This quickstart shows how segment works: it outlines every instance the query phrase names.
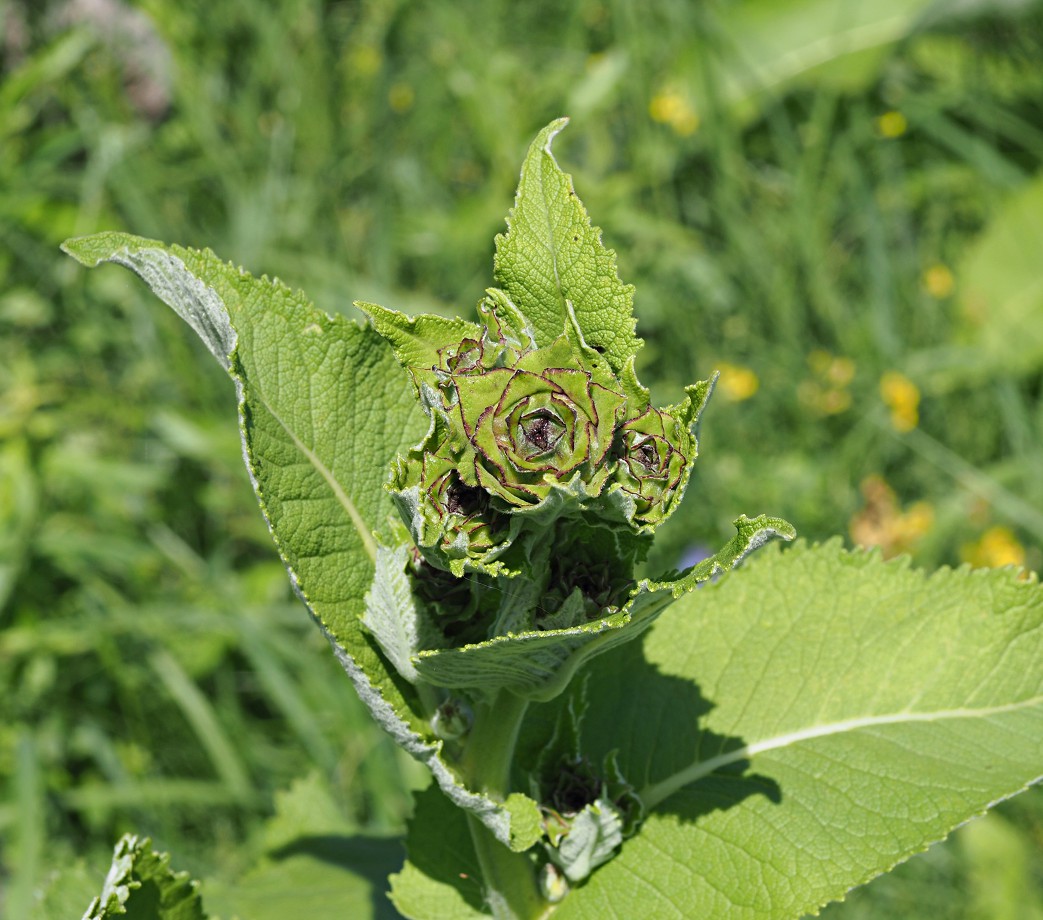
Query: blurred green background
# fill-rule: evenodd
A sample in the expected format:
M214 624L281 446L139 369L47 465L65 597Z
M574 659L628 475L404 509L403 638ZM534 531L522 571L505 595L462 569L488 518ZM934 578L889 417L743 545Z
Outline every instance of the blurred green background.
M232 878L253 860L276 791L307 775L349 828L377 836L399 833L424 774L379 735L286 582L241 466L232 387L200 343L130 275L115 268L86 273L57 250L65 237L113 228L202 248L305 289L322 309L350 311L356 297L403 309L468 314L491 279L492 235L502 229L527 141L554 116L574 119L555 149L637 294L641 376L661 404L677 398L683 385L721 370L718 390L702 420L702 458L683 507L664 530L651 565L662 569L724 539L739 512L782 514L811 540L837 533L929 565L1043 565L1043 4L1026 0L585 0L568 5L477 0L179 0L9 0L0 3L0 820L0 912L26 918L60 867L81 862L87 896L99 889L115 838L126 829L146 833L194 874ZM1033 790L824 913L829 917L1043 918L1043 797Z

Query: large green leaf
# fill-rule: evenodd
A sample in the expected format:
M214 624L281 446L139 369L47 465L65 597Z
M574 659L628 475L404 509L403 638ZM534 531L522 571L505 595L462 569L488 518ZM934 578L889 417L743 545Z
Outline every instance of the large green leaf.
M962 0L958 4L939 0L878 0L872 3L853 3L848 0L745 0L741 3L721 4L710 9L709 39L704 53L692 56L691 71L681 80L697 115L703 117L725 103L733 116L746 120L763 116L766 101L802 85L830 93L866 92L880 77L883 62L896 46L925 31L950 29L961 20L990 14L998 5L995 0ZM1037 0L1007 0L1002 4L1013 18L1031 7Z
M421 437L426 426L407 374L399 366L390 347L373 327L318 311L303 294L266 278L257 279L206 251L191 250L110 231L66 242L63 249L87 267L110 261L133 270L192 327L236 382L245 458L272 534L297 590L330 639L337 656L378 722L409 752L429 765L439 783L457 804L478 814L502 841L512 841L509 812L487 796L466 790L441 757L442 743L431 735L415 689L393 674L363 628L364 598L373 581L378 533L385 533L395 513L384 488L391 459Z
M1019 580L1013 571L942 571L928 577L901 562L884 563L874 554L850 553L831 545L761 553L745 568L678 600L652 628L643 646L624 646L593 663L582 735L583 751L590 763L617 749L621 770L652 810L639 833L559 907L556 918L630 917L798 918L890 868L1043 775L1043 594L1035 580ZM544 740L531 728L525 761Z
M914 33L931 10L931 22L944 19L947 6L971 9L974 3L945 5L926 0L879 0L873 3L852 3L845 0L748 0L740 4L731 4L720 9L718 27L721 34L715 44L716 59L709 64L714 94L737 107L740 114L752 116L759 110L753 102L758 92L778 91L780 87L815 75L817 87L827 86L841 90L859 88L878 76L881 56L896 43ZM703 97L695 99L700 109L708 102Z
M241 428L247 462L274 539L305 602L338 645L358 663L403 719L409 720L408 707L366 639L358 621L364 610L363 598L372 580L376 550L374 532L384 529L393 510L382 488L392 456L423 433L423 419L415 406L410 383L381 337L371 328L316 310L300 292L292 291L279 282L254 278L206 251L201 252L116 233L105 233L65 243L65 249L86 266L109 260L132 269L198 333L212 353L231 372L239 391Z

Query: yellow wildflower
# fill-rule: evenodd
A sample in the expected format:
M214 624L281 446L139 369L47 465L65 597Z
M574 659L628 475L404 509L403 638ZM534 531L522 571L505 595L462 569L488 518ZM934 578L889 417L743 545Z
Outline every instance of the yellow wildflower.
M1025 548L1018 540L1009 527L997 525L986 530L978 540L964 545L961 549L961 559L975 567L1000 567L1008 565L1023 566L1025 562Z
M880 547L885 557L890 557L913 549L934 524L934 508L926 501L916 502L903 511L893 490L880 475L872 475L862 481L860 488L865 500L865 506L852 517L849 526L850 536L855 543L866 547L875 546Z
M725 399L731 402L740 402L750 398L756 393L759 387L759 379L755 372L749 368L724 362L718 364L719 378L716 386Z
M833 415L842 413L850 407L852 400L848 387L855 375L855 364L851 359L843 356L836 356L823 349L815 349L807 355L807 363L816 379L803 381L798 387L798 398L806 406L819 415Z
M829 352L823 349L815 349L808 354L807 359L808 366L817 376L824 377L827 373L833 357Z
M944 264L936 263L925 270L922 280L923 287L933 298L940 299L947 297L953 292L955 285L953 274Z
M885 138L892 139L900 137L907 132L908 124L906 117L899 111L891 110L883 114L876 119L876 126L880 135Z
M382 55L380 50L372 45L359 45L350 52L348 60L350 68L358 75L364 77L373 77L379 70L382 63Z
M854 377L855 367L854 363L851 358L843 357L834 357L827 368L825 374L828 381L836 386L844 387L850 384Z
M686 98L674 90L662 90L649 101L649 115L656 122L668 125L680 136L688 136L694 134L698 128L700 123L699 117L692 108Z
M909 378L897 371L888 371L880 379L880 393L883 400L890 410L891 423L897 432L908 432L915 428L919 421L920 391Z

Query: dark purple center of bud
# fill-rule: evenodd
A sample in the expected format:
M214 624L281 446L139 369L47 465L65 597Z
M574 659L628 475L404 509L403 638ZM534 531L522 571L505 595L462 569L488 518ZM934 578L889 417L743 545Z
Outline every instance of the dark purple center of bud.
M602 785L586 758L563 758L557 772L555 785L551 795L551 801L558 812L567 817L575 815L587 805L596 801Z
M644 467L651 472L657 471L660 464L659 454L653 439L647 439L639 444L635 445L631 453L631 457Z
M446 490L446 507L449 513L464 515L470 515L479 509L483 495L483 490L478 487L469 486L457 480Z
M531 445L540 453L547 453L554 449L563 436L565 429L560 419L547 410L541 409L523 417L520 422L521 432L526 442Z

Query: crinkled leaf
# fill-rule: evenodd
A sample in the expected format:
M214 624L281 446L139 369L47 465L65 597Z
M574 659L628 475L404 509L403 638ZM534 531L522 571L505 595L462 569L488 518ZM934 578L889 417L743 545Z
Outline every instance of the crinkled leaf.
M393 452L423 434L423 420L408 382L382 338L371 328L317 311L302 295L273 280L255 278L211 254L114 233L105 233L66 243L65 249L87 266L109 260L133 269L198 332L211 350L230 371L239 389L241 426L247 462L276 543L304 600L335 641L362 666L369 680L381 690L399 715L408 720L408 706L386 675L386 667L373 652L359 624L376 557L375 531L383 529L393 510L382 488Z
M362 622L374 637L389 660L403 678L415 684L418 677L411 660L423 643L425 628L405 570L410 554L410 545L403 543L392 549L378 544L375 577L366 598L366 609Z
M558 694L581 665L593 656L631 639L649 625L676 597L737 564L750 552L775 535L790 539L794 533L787 523L776 518L761 516L752 520L742 517L735 522L737 534L721 551L686 572L676 580L640 583L624 608L617 613L582 625L556 630L529 630L461 647L421 651L414 660L414 666L422 679L437 686L493 692L502 688L533 699L549 699Z
M1043 775L1043 592L1034 580L1019 580L1015 571L942 571L928 577L902 562L883 563L876 554L846 552L835 544L760 554L742 570L681 598L650 630L643 645L629 644L594 662L588 688L590 705L582 724L582 748L593 761L618 748L620 769L652 809L640 832L559 906L555 918L601 920L605 915L797 919L899 863L998 801L1017 793Z
M420 439L426 426L410 382L382 337L370 326L318 311L300 294L275 281L255 278L206 251L197 251L112 232L66 241L65 250L89 268L110 261L132 269L195 330L236 381L244 452L270 530L298 591L334 645L334 651L377 721L409 752L425 762L456 803L477 813L503 842L511 841L509 812L488 797L463 789L440 757L441 746L420 716L415 690L391 671L363 627L364 599L372 584L377 548L374 532L386 531L394 512L383 486L392 456Z
M603 245L600 230L594 227L574 190L571 177L560 169L550 149L554 138L567 124L567 119L557 119L541 131L533 141L523 166L514 207L508 217L508 233L496 236L495 276L510 298L527 317L536 331L538 344L546 345L560 335L567 322L570 302L586 343L605 355L614 372L620 372L642 344L634 333L635 321L632 314L633 286L623 284L617 274L615 253Z
M391 345L397 360L402 366L420 370L436 368L441 362L440 351L448 345L469 338L478 338L481 333L480 327L474 323L457 318L453 319L427 314L413 317L370 303L356 302L355 306L364 312L370 319L374 327Z
M623 820L619 811L607 799L600 799L594 803L586 806L571 820L569 830L551 856L571 882L578 882L589 876L592 871L612 858L615 851L623 841Z
M101 894L94 899L83 916L83 920L193 920L205 920L206 916L198 890L198 883L190 880L187 872L176 873L171 869L169 854L153 852L150 839L128 834L123 836L114 849L112 863Z

